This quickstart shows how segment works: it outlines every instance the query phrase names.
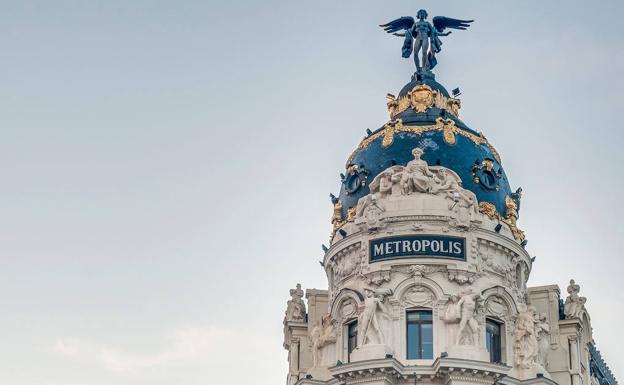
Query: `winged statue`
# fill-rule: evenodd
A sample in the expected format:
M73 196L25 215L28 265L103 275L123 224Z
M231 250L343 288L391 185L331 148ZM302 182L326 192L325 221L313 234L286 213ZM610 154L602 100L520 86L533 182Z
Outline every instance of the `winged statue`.
M415 64L417 68L417 72L428 71L434 68L437 63L435 55L441 51L442 42L439 37L449 35L451 31L445 32L446 29L466 30L474 20L462 20L441 16L437 16L432 19L432 23L427 22L428 13L423 8L416 13L417 22L413 17L407 16L401 17L388 23L380 25L386 32L391 33L396 36L404 37L404 41L402 49L402 57L408 58L413 54ZM418 57L421 51L421 58Z

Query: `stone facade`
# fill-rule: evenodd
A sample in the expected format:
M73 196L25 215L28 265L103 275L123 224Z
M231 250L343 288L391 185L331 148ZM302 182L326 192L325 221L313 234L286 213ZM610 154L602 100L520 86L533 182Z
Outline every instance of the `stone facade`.
M584 306L586 299L578 295L580 288L573 280L567 289L568 295L562 307L558 286L527 287L526 283L532 268L532 259L514 234L515 227L481 212L475 194L463 188L461 179L452 170L439 166L432 166L420 158L422 149L413 149L414 159L405 166L391 166L370 181L370 193L359 200L354 212L337 226L323 260L328 280L328 290L306 290L307 312L300 286L292 290L284 322L284 347L289 351L289 368L287 384L456 384L543 384L580 385L600 382L590 369L593 345L590 318ZM370 248L374 241L390 237L398 238L417 235L463 240L463 258L448 258L437 256L405 256L373 260ZM406 316L410 310L429 310L432 315L432 356L422 359L408 359ZM486 340L486 320L494 320L500 327L500 362L491 362ZM357 320L357 348L349 350L349 324Z

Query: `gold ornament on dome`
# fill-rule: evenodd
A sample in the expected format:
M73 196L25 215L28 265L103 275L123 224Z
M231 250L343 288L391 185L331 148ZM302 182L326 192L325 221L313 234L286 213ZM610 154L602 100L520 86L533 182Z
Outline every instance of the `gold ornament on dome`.
M525 235L523 231L517 228L516 222L518 217L517 206L515 202L508 196L506 197L507 215L504 219L501 215L500 215L493 204L489 202L479 202L479 211L488 217L493 220L497 220L507 225L512 233L514 239L521 241L525 241ZM513 203L513 205L509 203Z
M385 125L384 126L384 131L383 129L384 134L382 142L382 147L386 148L387 147L391 145L394 141L394 136L395 132L394 125L395 127L395 122L390 122Z
M350 207L347 211L347 222L352 222L355 220L356 214L356 208L354 207Z
M498 162L502 163L498 153L482 134L476 135L471 133L456 126L454 119L446 119L439 117L434 125L404 125L401 119L397 119L386 123L382 129L371 135L363 139L355 150L348 159L347 164L351 164L356 152L365 148L378 138L383 137L382 146L385 148L392 144L396 133L403 132L413 133L419 135L431 131L442 131L445 142L449 144L455 144L457 135L463 136L477 145L484 145L488 147Z
M411 108L418 113L423 113L433 107L446 110L455 116L459 118L459 111L461 107L461 103L459 99L451 98L425 84L418 84L404 96L398 98L392 94L387 94L386 98L388 98L387 107L391 117L393 119L399 114Z
M334 204L334 206L332 218L332 222L334 231L340 227L344 222L342 218L342 211L343 205L339 200L338 202Z
M408 94L412 105L417 113L422 113L426 111L433 105L434 99L433 90L428 85L422 84L417 84L412 90L409 94Z
M458 128L455 126L455 122L451 119L447 119L442 122L443 126L442 130L443 134L444 141L448 144L453 146L456 142L455 131Z
M458 117L459 115L459 111L461 107L461 103L459 99L450 98L446 98L446 109L452 114Z
M518 218L518 207L516 203L510 196L506 196L505 200L506 210L506 219L508 220L515 225Z
M483 214L494 220L499 218L499 215L497 211L495 206L491 203L489 202L480 202L479 205L479 211Z

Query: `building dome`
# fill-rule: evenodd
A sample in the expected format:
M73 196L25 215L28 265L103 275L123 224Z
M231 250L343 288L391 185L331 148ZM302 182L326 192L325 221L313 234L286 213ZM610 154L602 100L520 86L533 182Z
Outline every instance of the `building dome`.
M388 93L388 107L391 117L389 122L364 138L348 159L346 165L346 172L341 175L342 184L338 201L345 219L349 217L349 210L356 207L359 199L370 193L369 184L380 172L394 165L405 165L413 159L412 150L419 146L424 152L422 158L430 165L442 166L452 170L461 178L462 186L475 194L483 210L488 210L491 215L507 216L510 200L518 209L520 191L512 191L497 151L482 134L470 128L459 119L460 100L451 97L445 88L434 80L432 73L425 76L419 75L401 89L398 98Z
M460 103L456 90L450 94L431 74L445 25L465 30L471 21L437 16L427 25L425 10L420 10L417 19L405 16L383 25L384 31L405 37L402 49L403 57L414 56L417 72L396 96L388 93L389 122L367 134L348 158L341 179L342 184L339 196L331 195L333 231L320 263L327 276L327 290L309 289L304 293L299 285L291 291L284 319L284 346L288 351L288 385L365 384L369 385L426 383L432 385L501 384L506 385L618 385L593 346L590 321L578 283L570 281L565 302L557 285L526 287L535 258L527 252L525 234L516 227L522 189L511 190L498 153L481 133L468 127L459 117ZM428 27L431 50L421 47Z

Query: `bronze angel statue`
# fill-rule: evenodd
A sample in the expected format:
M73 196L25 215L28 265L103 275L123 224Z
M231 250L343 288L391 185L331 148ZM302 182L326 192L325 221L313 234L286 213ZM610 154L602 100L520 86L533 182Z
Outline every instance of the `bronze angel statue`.
M386 24L380 25L386 32L391 33L396 36L405 37L402 49L402 57L409 58L413 51L414 62L417 68L417 72L428 71L434 68L437 63L435 54L440 52L442 43L439 37L449 35L451 31L444 33L445 29L453 29L466 30L474 20L462 20L450 18L442 16L437 16L432 19L432 24L426 21L428 15L426 10L422 9L418 11L416 16L418 21L409 16L405 16L392 21ZM419 61L419 52L422 52L422 59Z

